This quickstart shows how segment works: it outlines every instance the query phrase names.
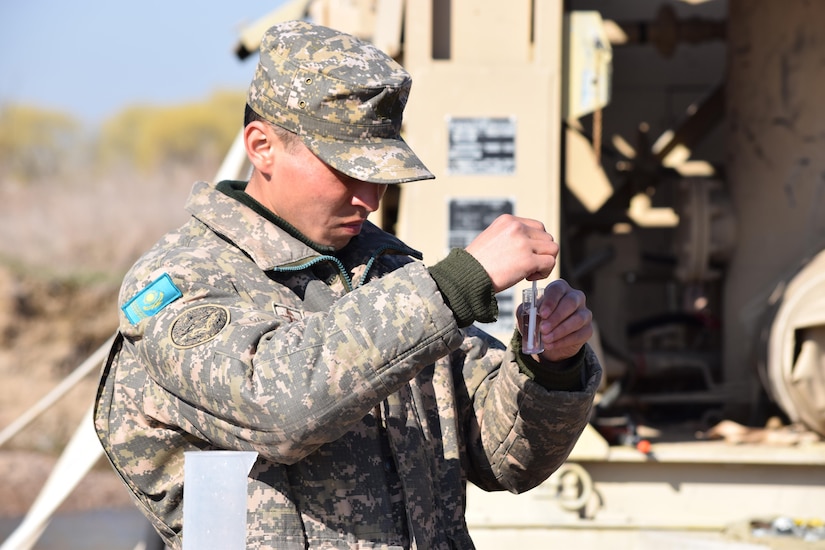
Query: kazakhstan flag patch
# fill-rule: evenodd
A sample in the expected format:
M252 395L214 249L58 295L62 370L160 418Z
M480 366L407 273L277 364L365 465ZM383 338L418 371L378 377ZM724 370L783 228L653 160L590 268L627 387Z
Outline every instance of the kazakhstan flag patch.
M176 287L167 273L164 273L125 304L121 308L131 324L136 325L142 320L154 315L176 299L182 296L181 291Z

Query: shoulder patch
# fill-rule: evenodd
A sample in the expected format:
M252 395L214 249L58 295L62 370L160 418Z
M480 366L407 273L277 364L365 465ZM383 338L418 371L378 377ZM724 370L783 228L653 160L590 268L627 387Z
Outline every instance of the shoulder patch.
M142 320L152 316L160 311L169 304L182 296L181 291L176 287L167 273L165 273L159 277L147 286L125 304L121 308L131 324L136 325Z
M173 321L170 331L170 337L175 346L182 348L190 348L204 343L216 337L229 322L229 310L222 306L208 304L193 307L184 311Z

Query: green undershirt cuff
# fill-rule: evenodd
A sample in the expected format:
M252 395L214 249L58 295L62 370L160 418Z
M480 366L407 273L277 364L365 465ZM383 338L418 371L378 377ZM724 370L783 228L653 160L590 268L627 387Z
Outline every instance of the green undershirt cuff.
M453 313L459 327L465 327L477 322L488 323L496 321L498 313L498 306L490 277L481 265L471 254L460 248L453 248L447 257L429 268L430 273L437 285L446 303Z
M585 383L583 378L585 353L584 345L576 355L564 360L555 362L545 361L537 361L533 356L520 353L522 341L520 333L516 329L510 344L515 353L517 363L521 371L527 376L546 389L553 391L580 391L584 389Z

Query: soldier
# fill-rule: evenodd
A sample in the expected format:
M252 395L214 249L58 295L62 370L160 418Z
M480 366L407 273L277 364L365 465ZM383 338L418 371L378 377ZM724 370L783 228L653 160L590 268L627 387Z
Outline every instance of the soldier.
M324 27L296 21L275 25L263 37L260 60L249 90L243 137L253 170L248 182L196 183L186 206L192 219L165 236L132 267L123 281L119 332L101 377L94 422L108 457L166 544L178 550L186 533L182 518L184 451L222 449L258 452L248 480L247 549L359 548L473 549L463 516L467 480L486 490L526 491L542 482L565 460L587 422L602 370L586 342L593 332L584 294L558 279L547 286L537 314L545 351L532 357L521 353L518 329L507 347L476 327L473 322L491 322L498 316L495 294L523 280L545 279L554 267L558 246L538 221L508 215L498 218L468 246L427 267L415 250L367 221L389 185L434 178L400 136L402 115L412 81L402 66L370 44Z

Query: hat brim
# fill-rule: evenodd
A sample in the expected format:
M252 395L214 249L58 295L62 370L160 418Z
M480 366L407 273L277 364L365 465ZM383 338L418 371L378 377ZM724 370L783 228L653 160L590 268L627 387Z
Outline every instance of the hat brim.
M402 138L387 138L365 139L353 141L343 141L317 136L309 136L303 135L302 139L308 148L327 165L344 174L358 180L379 184L395 184L435 178Z

